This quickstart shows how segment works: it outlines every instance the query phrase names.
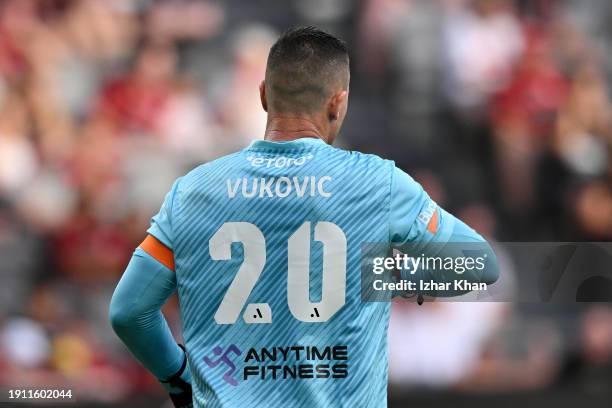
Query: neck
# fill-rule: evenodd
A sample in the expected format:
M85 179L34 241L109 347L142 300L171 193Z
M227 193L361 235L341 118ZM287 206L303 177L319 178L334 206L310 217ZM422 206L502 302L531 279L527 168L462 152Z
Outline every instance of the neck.
M322 140L328 143L328 139L323 133L318 125L312 119L301 117L279 116L269 116L268 117L264 139L272 141L290 141L306 137L323 139Z

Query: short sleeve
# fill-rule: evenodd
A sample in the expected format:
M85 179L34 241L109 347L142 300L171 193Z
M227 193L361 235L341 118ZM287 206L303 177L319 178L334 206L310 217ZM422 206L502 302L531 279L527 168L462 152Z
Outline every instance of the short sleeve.
M174 233L173 235L172 222L173 212L175 204L180 178L174 182L171 190L166 195L162 205L158 213L152 217L150 226L147 230L147 233L150 234L156 238L168 248L173 249Z

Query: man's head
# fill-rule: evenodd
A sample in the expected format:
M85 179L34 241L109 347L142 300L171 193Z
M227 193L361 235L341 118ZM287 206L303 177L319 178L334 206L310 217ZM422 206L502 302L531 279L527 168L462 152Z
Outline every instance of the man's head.
M333 141L339 130L346 114L348 98L349 78L349 56L344 42L314 27L294 28L284 33L271 48L268 58L265 79L260 88L261 99L263 107L271 117L292 117L305 118L315 122L325 134L329 143Z

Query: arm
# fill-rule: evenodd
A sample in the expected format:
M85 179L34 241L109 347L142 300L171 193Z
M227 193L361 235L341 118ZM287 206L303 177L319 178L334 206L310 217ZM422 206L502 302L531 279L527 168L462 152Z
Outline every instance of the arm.
M164 246L150 234L133 255L113 295L109 310L109 318L114 331L138 360L155 375L166 390L177 407L191 407L191 378L185 350L176 343L160 309L176 288L176 277L174 271L163 265L159 260L143 250L143 246L149 250L153 245Z
M134 253L113 295L109 310L109 316L111 324L115 332L139 361L159 379L167 379L176 373L182 365L184 358L184 352L176 343L160 309L176 288L176 280L174 272L163 265L139 247Z
M429 196L420 185L404 172L395 168L392 181L390 218L390 240L393 247L404 253L414 256L453 258L469 256L482 256L486 258L485 269L478 271L468 271L460 275L453 271L445 271L441 270L427 271L420 269L414 274L408 274L402 273L402 278L414 281L423 280L441 282L450 282L459 278L470 282L492 284L497 280L499 272L497 260L493 250L483 237L464 223L438 206ZM451 291L444 293L437 292L433 293L429 292L424 294L438 296L457 296L467 291Z
M186 354L183 348L176 343L160 309L176 289L177 285L173 254L170 248L172 237L170 214L177 184L167 196L160 211L153 219L148 236L135 251L113 295L109 309L109 318L114 331L138 360L155 375L170 394L175 406L186 407L191 406L191 379Z

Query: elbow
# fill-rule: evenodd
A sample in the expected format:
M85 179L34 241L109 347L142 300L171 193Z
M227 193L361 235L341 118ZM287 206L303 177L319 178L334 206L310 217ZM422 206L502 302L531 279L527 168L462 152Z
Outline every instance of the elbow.
M498 280L500 272L499 269L499 264L497 256L495 252L489 243L487 243L487 249L485 253L486 260L485 265L485 270L483 276L482 281L488 285L490 285L494 283Z
M132 314L126 302L123 302L120 296L119 297L115 291L115 293L112 298L109 308L108 315L110 324L113 329L117 335L121 336L125 329L133 325L133 321Z

